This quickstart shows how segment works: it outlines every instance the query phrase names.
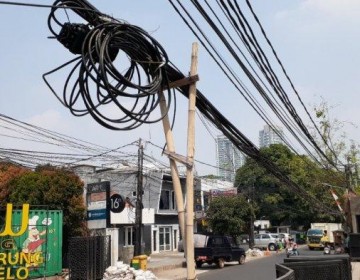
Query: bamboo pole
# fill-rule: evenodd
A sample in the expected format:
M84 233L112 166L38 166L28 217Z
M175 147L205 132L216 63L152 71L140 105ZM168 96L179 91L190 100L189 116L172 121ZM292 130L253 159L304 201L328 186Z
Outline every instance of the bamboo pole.
M185 217L184 202L179 175L179 174L175 160L169 157L171 174L176 201L176 207L177 205L179 223L181 235L184 242L185 238ZM167 107L165 98L163 92L159 92L160 98L160 105L161 115L164 116L162 120L164 132L166 140L167 146L167 150L170 152L175 152L175 148L173 135L170 124L169 118L167 112ZM186 250L185 245L183 250Z
M186 188L186 252L187 274L187 280L192 280L196 279L195 263L194 254L194 237L193 233L194 229L194 184L193 163L192 165L187 167ZM196 88L196 84L194 83L189 86L188 130L187 143L187 156L188 162L192 163L194 162L195 146L195 132ZM193 42L192 47L191 63L190 76L197 75L198 55L198 44Z

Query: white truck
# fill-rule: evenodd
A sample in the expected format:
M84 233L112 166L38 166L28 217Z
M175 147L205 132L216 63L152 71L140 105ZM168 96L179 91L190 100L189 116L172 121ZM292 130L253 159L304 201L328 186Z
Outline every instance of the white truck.
M316 248L323 248L325 244L325 242L329 244L330 246L334 246L334 237L333 232L338 230L342 230L342 224L340 223L311 223L311 227L307 232L307 243L308 247L310 250L314 250Z

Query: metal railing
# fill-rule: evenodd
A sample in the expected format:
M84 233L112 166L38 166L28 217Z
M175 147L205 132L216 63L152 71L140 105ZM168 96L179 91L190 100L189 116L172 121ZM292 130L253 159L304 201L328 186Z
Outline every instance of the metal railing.
M276 264L276 280L295 280L295 274L294 270L290 269L290 268L280 264Z
M306 257L293 257L284 259L284 263L282 265L287 267L295 272L295 279L298 280L352 280L351 267L350 257L347 255L325 255L323 256L318 256L314 257L310 256Z

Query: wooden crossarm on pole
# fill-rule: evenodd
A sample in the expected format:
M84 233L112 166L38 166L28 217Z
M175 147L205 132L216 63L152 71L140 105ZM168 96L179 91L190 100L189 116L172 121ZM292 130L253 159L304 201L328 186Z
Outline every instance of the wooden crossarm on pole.
M166 155L170 158L176 161L181 163L187 167L188 168L192 168L193 166L193 162L192 162L186 157L178 154L174 152L170 152L166 150L164 150L164 154Z
M182 87L184 86L193 84L199 81L199 76L197 75L198 74L183 78L179 80L171 82L170 82L167 87L166 85L163 89L163 90L170 89L178 87Z

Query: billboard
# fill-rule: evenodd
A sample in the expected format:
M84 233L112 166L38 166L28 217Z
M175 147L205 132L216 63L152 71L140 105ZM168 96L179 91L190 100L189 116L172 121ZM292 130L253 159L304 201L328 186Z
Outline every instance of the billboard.
M87 192L86 196L87 208L87 220L89 228L98 228L111 227L111 225L120 224L135 224L135 218L136 208L129 198L111 190L109 181L104 181L102 182L87 184ZM155 208L142 209L142 224L151 224L155 222Z
M109 227L109 208L108 204L110 197L110 181L105 181L101 182L87 184L86 191L87 216L88 226L90 228L103 227Z
M233 188L229 189L211 189L210 191L211 197L226 196L236 196L237 194L237 188Z

